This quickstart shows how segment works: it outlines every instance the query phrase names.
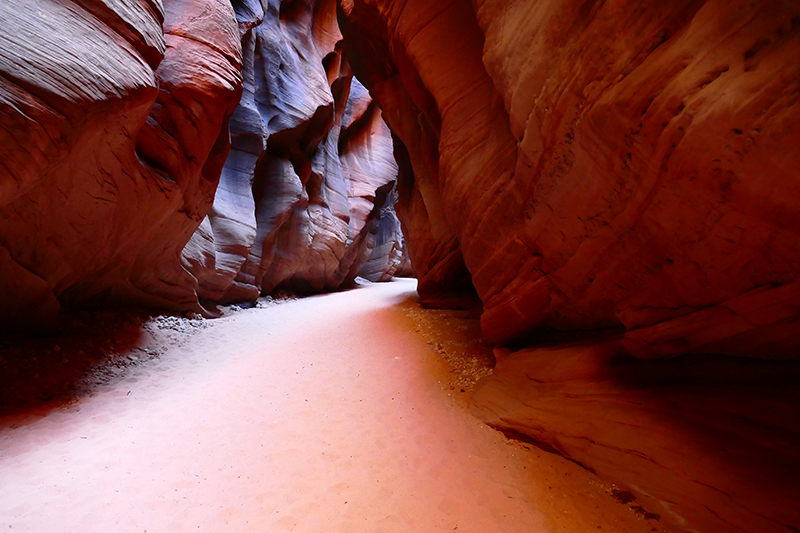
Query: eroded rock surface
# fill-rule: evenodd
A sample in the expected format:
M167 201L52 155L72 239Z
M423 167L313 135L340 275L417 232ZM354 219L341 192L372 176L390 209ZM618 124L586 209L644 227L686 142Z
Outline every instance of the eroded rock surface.
M439 2L340 0L345 43L360 55L354 66L383 108L388 122L407 147L413 179L402 179L399 212L405 225L423 297L440 286L441 270L457 275L462 257L485 308L482 324L487 337L501 343L519 339L538 328L587 329L625 325L627 348L643 358L711 351L787 358L800 348L794 282L798 273L797 217L800 99L800 12L795 2L735 2L687 0L672 4L667 14L654 2L449 1Z
M71 305L113 301L177 309L196 309L195 280L181 267L179 253L211 206L220 171L228 150L227 120L237 104L241 88L241 52L232 9L226 0L178 0L156 1L92 1L61 2L38 0L31 2L2 2L0 13L5 29L0 36L0 103L3 113L0 148L0 315L5 325L37 326L54 320L61 303Z
M334 290L351 283L371 252L370 229L398 172L392 153L392 140L379 110L361 84L355 80L342 50L333 1L241 3L237 8L245 65L245 88L241 104L232 120L232 152L225 167L213 209L183 253L188 268L200 280L199 295L206 300L227 302L253 299L280 286L302 292Z
M793 532L800 523L797 482L800 471L800 420L798 416L800 365L711 355L695 355L647 362L626 353L621 344L623 331L605 333L562 334L520 351L496 350L497 364L492 375L479 386L472 400L472 411L491 425L511 435L570 458L630 494L628 503L649 520L656 520L679 531L720 532Z
M483 303L482 329L492 342L520 347L552 330L616 329L614 350L627 365L619 370L603 350L576 350L563 338L550 350L499 356L497 373L476 396L476 412L498 427L557 451L618 482L672 527L692 531L791 531L800 529L800 494L790 484L800 465L796 397L771 390L781 372L796 377L800 346L800 251L798 244L800 165L800 7L789 0L764 2L687 0L671 3L667 11L658 2L338 0L341 28L354 70L380 104L388 124L399 139L399 215L425 304L448 305L463 303L473 288ZM569 366L570 372L552 377L549 366ZM658 380L661 374L672 383L663 390Z
M0 96L3 114L0 142L0 317L5 327L17 324L36 328L54 322L61 306L134 305L207 313L214 303L256 298L280 285L307 291L333 290L352 281L371 253L369 231L397 174L390 133L366 90L355 80L341 49L334 2L193 0L85 0L67 1L3 2L0 13L7 29L0 38Z
M401 223L424 306L483 307L482 329L496 344L540 342L516 353L500 351L496 373L476 392L474 410L494 425L573 459L620 484L669 526L690 531L798 531L800 496L792 484L800 465L795 380L800 349L800 251L798 247L800 142L800 8L792 0L677 0L666 9L656 1L404 0L37 0L0 3L0 16L9 30L0 35L0 320L5 326L53 323L61 306L120 303L208 313L215 304L252 299L279 287L305 292L339 289L360 273L378 281L406 267L392 205ZM617 328L606 338L540 340L549 328L567 330Z
M376 282L390 281L394 277L413 277L413 271L403 236L400 222L395 211L398 195L396 190L392 190L380 211L380 216L374 221L370 234L372 252L368 260L360 270L359 275L371 281Z

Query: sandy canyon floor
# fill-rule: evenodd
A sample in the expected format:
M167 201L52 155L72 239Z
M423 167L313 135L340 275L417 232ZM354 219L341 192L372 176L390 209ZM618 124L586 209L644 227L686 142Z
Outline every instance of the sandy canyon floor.
M419 309L413 280L397 280L336 294L299 299L234 313L193 329L182 342L149 358L140 338L118 356L136 362L96 382L89 392L68 401L21 410L0 418L0 532L287 532L576 532L665 532L659 523L642 517L614 498L616 491L579 466L526 444L509 440L473 417L466 408L473 381L488 371L490 348L480 339L474 314Z

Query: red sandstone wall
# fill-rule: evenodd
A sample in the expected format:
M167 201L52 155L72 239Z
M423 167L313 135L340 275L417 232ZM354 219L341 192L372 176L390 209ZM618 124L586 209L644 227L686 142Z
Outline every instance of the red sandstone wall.
M800 218L800 5L792 1L682 0L677 2L501 0L339 0L340 23L355 71L381 106L388 124L406 147L395 150L400 168L398 210L420 285L420 297L429 305L453 305L468 299L473 287L483 304L482 328L489 339L517 350L498 349L496 372L479 387L473 399L474 413L501 430L567 456L632 493L643 513L678 530L712 532L788 532L800 529L798 393L800 341L800 251L797 236ZM553 331L611 328L611 333L553 333Z
M425 297L443 277L459 276L461 254L484 306L483 327L487 337L500 343L517 339L542 326L566 329L626 326L625 346L642 358L711 350L782 358L798 351L796 280L800 255L796 238L800 148L799 107L800 14L794 2L680 1L667 8L656 2L437 1L340 1L345 38L360 55L356 68L384 109L389 124L407 146L414 175L401 210Z
M167 0L162 13L160 2L60 2L37 0L30 2L2 2L0 9L4 30L0 36L0 100L3 110L3 127L0 131L0 306L2 320L37 326L54 319L61 303L72 305L111 300L182 309L197 308L193 278L181 267L179 253L211 206L220 170L228 151L227 119L235 107L241 90L241 57L239 40L230 4L222 0Z
M354 278L380 236L374 225L397 172L398 208L425 304L458 306L484 302L483 331L499 344L524 339L535 344L518 352L499 351L496 374L475 393L474 411L496 426L562 453L635 493L644 506L677 529L708 531L790 531L800 529L795 481L799 475L797 405L798 304L797 189L800 152L800 12L795 2L687 1L670 3L620 1L338 0L338 16L345 42L340 44L332 2L236 2L236 11L224 0L148 0L0 2L0 16L9 29L0 36L0 320L26 325L54 320L60 305L123 302L185 310L255 296L279 286L302 290L336 289ZM536 339L545 328L579 329L619 327L608 337ZM370 94L352 77L351 66Z
M236 2L236 11L228 0L165 0L107 0L1 2L0 54L0 317L3 327L40 327L54 324L61 306L132 304L213 314L213 302L251 299L280 285L300 290L331 290L351 282L369 256L368 225L374 219L397 172L390 135L378 108L353 76L340 49L334 2Z

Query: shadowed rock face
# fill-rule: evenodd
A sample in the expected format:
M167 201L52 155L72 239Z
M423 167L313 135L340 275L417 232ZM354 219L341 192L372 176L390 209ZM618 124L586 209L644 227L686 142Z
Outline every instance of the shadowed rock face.
M400 222L395 211L398 195L396 190L392 190L380 211L380 216L372 223L371 234L369 238L373 240L371 248L372 252L368 260L360 270L359 275L364 278L374 282L390 281L393 277L413 277L413 272L403 237Z
M527 350L499 350L497 370L474 395L474 411L493 425L570 457L631 491L648 511L676 529L706 531L798 531L800 494L792 485L800 468L796 379L800 355L800 251L797 236L800 220L800 6L791 0L766 2L682 0L665 9L657 2L498 0L338 0L340 24L354 70L383 109L385 119L400 140L397 210L419 282L420 297L430 305L451 305L475 290L483 303L482 330L491 341ZM612 329L613 340L589 338L583 344L545 332L555 330Z
M663 14L655 2L443 1L439 2L340 0L346 46L352 47L354 67L383 108L385 118L407 147L414 180L402 180L399 212L405 224L423 295L435 289L441 269L457 273L462 255L485 309L482 324L487 337L499 343L520 339L538 328L584 329L626 326L625 346L640 357L658 357L690 352L722 352L787 358L800 349L796 281L800 256L797 233L800 94L796 64L800 56L800 14L796 2L680 1Z
M511 436L534 442L545 449L564 455L632 494L631 507L680 531L719 532L793 532L800 523L797 482L800 471L800 419L798 415L800 364L713 355L693 355L649 361L629 356L621 346L622 331L604 333L571 333L541 340L520 351L496 350L497 362L493 375L481 384L472 399L472 413Z
M800 209L800 9L795 1L677 0L666 9L656 1L434 0L36 0L0 3L0 80L0 323L27 326L53 322L61 305L134 304L207 313L215 303L253 299L278 287L311 293L345 287L360 273L378 281L405 270L400 219L424 305L459 307L483 303L482 327L488 339L517 348L497 350L498 368L474 393L473 411L494 426L571 458L632 493L646 517L684 531L800 531L798 392L800 341ZM553 330L609 330L559 336Z
M302 292L334 290L351 283L371 252L370 228L397 173L389 131L365 88L355 80L341 49L334 2L273 2L236 4L243 49L245 86L242 102L232 118L232 151L224 169L214 206L184 252L185 265L200 280L198 295L206 300L227 302L253 299L280 286Z
M383 109L385 119L401 142L396 143L395 155L399 168L399 199L396 208L403 223L403 232L410 244L409 253L419 280L418 291L423 305L436 307L474 305L476 300L470 272L465 265L458 234L443 204L439 143L442 125L441 111L428 85L420 76L423 71L431 73L441 65L432 64L419 68L414 66L406 48L388 29L393 22L390 14L402 11L405 3L339 2L340 26L345 37L345 49L350 51L351 62L357 75ZM456 22L451 34L438 34L439 29L432 30L442 42L426 42L417 48L426 57L441 56L442 61L462 44L475 49L482 39L468 26ZM474 58L462 63L460 53L453 53L449 64L442 75L450 77L453 69L470 71ZM442 10L431 3L432 10L427 14L432 15ZM406 30L398 27L394 29L398 34ZM424 24L423 20L415 20L414 24ZM430 46L442 46L439 51ZM420 6L419 13L428 9ZM459 74L450 78L457 81ZM455 35L456 41L448 41Z
M196 309L195 280L181 267L179 253L211 206L220 170L228 151L227 120L237 104L241 88L241 49L230 3L223 0L170 0L102 1L57 2L38 0L31 2L2 2L0 13L5 29L0 36L0 103L3 113L0 152L0 319L32 326L54 319L61 303L69 305L114 301L177 309Z

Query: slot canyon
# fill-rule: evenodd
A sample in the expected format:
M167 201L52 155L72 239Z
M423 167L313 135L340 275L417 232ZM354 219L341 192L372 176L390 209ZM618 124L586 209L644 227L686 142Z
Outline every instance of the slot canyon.
M2 0L0 12L0 532L243 532L800 533L800 1L789 0Z

